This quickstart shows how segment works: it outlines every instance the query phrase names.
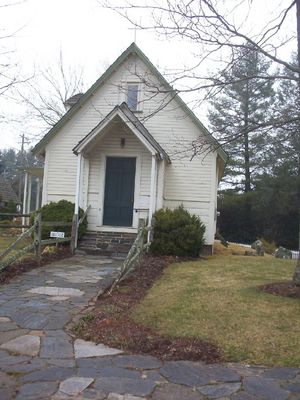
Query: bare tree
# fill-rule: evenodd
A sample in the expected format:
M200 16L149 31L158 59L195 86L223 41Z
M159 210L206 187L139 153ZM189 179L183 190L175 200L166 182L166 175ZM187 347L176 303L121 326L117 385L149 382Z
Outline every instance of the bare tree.
M147 0L143 3L128 1L122 5L118 2L117 7L112 0L104 4L131 22L136 28L153 31L170 39L180 38L194 44L199 49L195 57L195 63L189 68L178 71L174 75L171 83L177 87L172 91L177 93L192 92L196 93L199 99L197 105L202 101L217 95L227 86L236 83L223 77L231 75L226 73L238 62L237 56L241 50L251 47L255 51L271 61L276 68L266 74L245 77L249 82L253 79L280 81L288 79L297 83L298 91L296 98L300 98L300 0L290 0L282 1L276 9L276 3L272 3L274 12L272 17L261 26L251 26L248 21L249 15L255 6L255 1L239 0L225 1L217 0ZM291 130L295 140L300 143L300 100L296 101L290 113L280 113L266 121L258 122L252 127L252 131L288 126L292 124L299 128ZM292 45L297 54L297 63L289 62L284 55L283 49ZM205 74L205 64L213 60L218 63L218 73L210 74ZM191 144L195 153L203 152L207 147L208 143L199 138L198 142ZM299 251L300 249L300 145L297 156L299 161L298 197L299 209ZM300 286L300 254L293 279L296 284ZM235 130L234 137L225 140L233 141L243 136L243 127L239 130ZM295 23L294 32L287 34L290 30L291 23ZM178 88L181 81L185 82L183 89Z
M180 94L194 92L197 97L195 101L195 107L199 106L203 100L206 100L218 94L225 86L234 84L234 81L223 79L227 72L237 63L240 52L236 50L251 48L271 61L276 65L293 73L288 76L273 67L273 72L244 78L248 80L255 78L264 79L268 81L289 79L296 80L300 71L300 67L289 61L284 57L278 57L284 47L295 44L295 33L285 34L291 30L285 28L295 14L296 7L300 0L287 1L277 9L277 13L262 27L257 27L257 31L250 35L248 19L253 3L246 0L234 0L227 2L219 0L164 0L160 1L150 0L144 3L127 1L120 5L114 5L114 0L108 1L103 5L113 10L124 17L138 29L153 31L170 39L181 38L195 45L195 63L188 68L180 69L169 74L169 81L173 88L172 93ZM208 64L214 68L213 74L206 73ZM279 123L290 123L289 117ZM144 15L145 23L141 22L141 15ZM218 64L216 69L213 63ZM295 118L293 114L292 118L293 122ZM272 120L272 124L278 122Z
M22 88L18 89L17 94L23 104L25 104L28 113L32 118L41 123L42 127L46 130L55 125L66 112L66 102L76 94L78 99L84 88L83 79L83 70L79 67L68 67L65 62L62 51L60 51L59 57L56 63L45 68L39 68L31 80L27 82Z
M17 63L14 59L15 52L14 50L12 41L17 33L23 28L21 26L18 30L14 30L5 26L5 11L20 4L24 2L24 0L16 1L10 0L0 1L0 10L3 21L1 21L0 36L0 96L2 97L7 94L14 87L18 84L25 82L28 78L20 78L20 74L19 72ZM4 115L0 114L0 118L4 120Z

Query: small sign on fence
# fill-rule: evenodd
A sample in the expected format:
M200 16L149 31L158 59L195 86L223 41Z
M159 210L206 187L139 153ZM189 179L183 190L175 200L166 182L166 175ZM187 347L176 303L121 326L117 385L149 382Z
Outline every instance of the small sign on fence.
M64 238L65 236L65 232L51 231L50 234L50 238Z

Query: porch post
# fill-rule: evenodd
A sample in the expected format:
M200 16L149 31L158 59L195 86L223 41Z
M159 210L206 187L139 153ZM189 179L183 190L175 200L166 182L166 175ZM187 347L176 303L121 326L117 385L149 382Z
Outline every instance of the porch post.
M27 202L27 208L26 212L29 213L30 213L31 205L31 200L32 184L32 177L30 173L28 176L28 185Z
M23 198L23 211L22 209L23 214L26 214L27 210L27 195L28 177L28 173L26 170L25 175L24 187ZM22 220L22 225L25 225L26 221L26 219L23 215ZM23 233L25 230L25 228L22 228Z
M78 215L80 198L80 194L81 172L82 154L80 153L79 153L77 161L77 165L76 184L75 201L75 205L74 214Z
M82 155L83 154L79 153L77 161L77 167L76 184L75 203L74 212L74 216L76 219L76 229L74 233L75 235L74 244L74 248L78 247L77 246L78 232L78 224L79 204L80 200L81 180L81 169L82 159Z
M155 211L156 201L156 182L157 168L157 164L156 155L152 155L151 170L150 191L149 213L148 222L148 227L151 227L152 218ZM150 240L150 231L148 231L148 243Z
M89 180L89 158L84 158L84 164L83 171L84 179L84 183L82 184L83 188L83 193L84 195L82 201L83 207L86 209L88 206L88 198Z
M37 177L37 181L35 182L37 182L36 195L36 200L35 209L37 210L39 209L40 197L40 191L41 187L40 183L40 179L41 178Z
M157 200L156 207L157 209L161 209L163 206L164 195L165 175L165 160L161 160L158 165L157 180Z

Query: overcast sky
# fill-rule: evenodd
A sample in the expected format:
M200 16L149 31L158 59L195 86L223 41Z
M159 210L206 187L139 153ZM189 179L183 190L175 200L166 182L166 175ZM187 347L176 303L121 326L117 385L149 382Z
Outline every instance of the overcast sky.
M16 32L11 39L2 39L0 43L6 49L15 50L11 55L12 62L16 62L18 70L21 76L26 78L34 73L36 66L40 67L53 64L58 58L61 48L65 61L70 65L80 65L84 67L84 73L87 83L92 84L99 76L134 40L134 30L130 29L130 24L112 11L101 7L96 0L28 0L11 7L0 8L0 25L5 33ZM154 33L138 31L136 40L141 49L162 72L166 70L193 63L193 48L188 44L176 41L169 42L163 38L158 39ZM6 116L0 124L0 148L11 147L19 148L19 137L21 133L30 134L34 121L24 120L24 110L8 97L0 99L1 110ZM265 18L270 16L275 4L289 4L289 1L254 0L253 11L249 23L262 25ZM205 109L196 111L199 116L204 118ZM0 0L0 5L14 0Z

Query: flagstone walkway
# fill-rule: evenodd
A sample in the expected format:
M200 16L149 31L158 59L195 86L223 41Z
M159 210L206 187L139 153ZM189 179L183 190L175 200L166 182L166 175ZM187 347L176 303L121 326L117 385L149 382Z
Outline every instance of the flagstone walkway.
M0 287L0 400L16 399L21 400L49 399L53 400L74 399L122 400L194 400L209 399L252 400L300 400L300 370L295 368L268 368L238 364L218 364L206 365L202 363L183 361L162 362L154 357L137 355L124 354L119 350L78 339L74 341L64 330L66 324L79 314L80 310L89 305L98 292L106 287L120 266L120 262L113 259L82 256L76 256L26 273L6 285Z

